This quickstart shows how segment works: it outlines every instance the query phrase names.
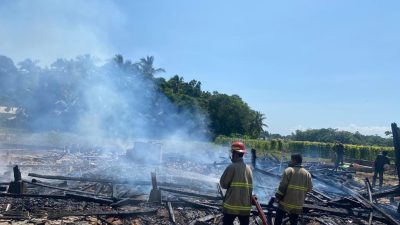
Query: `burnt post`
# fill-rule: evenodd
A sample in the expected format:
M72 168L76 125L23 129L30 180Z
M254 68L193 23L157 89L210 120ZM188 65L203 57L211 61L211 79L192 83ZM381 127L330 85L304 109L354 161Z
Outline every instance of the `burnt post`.
M395 159L396 167L398 175L399 183L400 185L400 133L399 128L398 128L396 123L392 123L391 126L392 130L393 138L395 153Z
M15 165L13 168L14 180L15 182L23 180L22 179L21 173L18 167L18 165Z
M152 203L161 203L161 191L158 189L156 177L156 173L154 172L152 172L151 175L152 184L152 188L150 194L149 199L148 201Z
M26 184L22 181L22 178L21 173L17 165L13 167L14 179L14 181L10 182L8 190L8 193L19 194L23 194L27 192L27 188Z
M257 167L256 166L256 157L257 159L256 153L256 149L252 148L251 151L251 160L253 168Z

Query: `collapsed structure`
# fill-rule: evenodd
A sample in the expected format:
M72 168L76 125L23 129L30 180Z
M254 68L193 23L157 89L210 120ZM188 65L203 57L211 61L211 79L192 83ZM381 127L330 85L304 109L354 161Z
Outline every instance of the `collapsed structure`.
M3 149L0 153L8 164L3 166L0 187L0 224L136 224L220 224L222 218L221 205L225 191L218 186L219 177L229 161L225 151L209 151L207 144L197 143L196 149L205 149L196 153L184 154L185 148L177 144L148 143L142 142L127 150L111 150L95 147L68 147L60 149L34 149L30 146L16 145L3 145ZM332 167L323 162L305 163L306 168L313 174L314 188L307 197L302 221L306 224L399 224L397 212L392 210L398 207L391 204L381 204L380 198L400 195L399 186L373 192L368 180L362 185L353 179L355 171L347 170L333 172ZM271 200L280 178L281 169L285 167L282 162L270 155L258 158L253 169L254 177L254 190L267 218L267 223L271 225L276 211L276 207ZM253 217L250 224L262 224L255 206L252 211ZM18 165L18 170L14 169L14 165Z

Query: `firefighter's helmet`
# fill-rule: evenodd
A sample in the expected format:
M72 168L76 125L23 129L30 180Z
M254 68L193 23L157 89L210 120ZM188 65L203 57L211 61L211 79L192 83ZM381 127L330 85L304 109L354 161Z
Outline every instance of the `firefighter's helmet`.
M232 143L231 146L231 151L233 152L246 153L246 149L244 144L243 143L239 141L236 141Z

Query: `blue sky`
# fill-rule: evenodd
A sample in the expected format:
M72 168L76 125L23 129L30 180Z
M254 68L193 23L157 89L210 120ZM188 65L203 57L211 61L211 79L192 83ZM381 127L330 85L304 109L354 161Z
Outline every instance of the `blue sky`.
M147 55L155 55L156 66L165 68L167 73L161 75L168 78L176 74L183 76L187 80L195 79L201 81L205 90L239 95L254 109L266 114L270 132L288 134L298 129L330 127L370 134L382 135L385 130L389 130L391 122L399 122L400 108L400 56L399 1L339 1L304 0L288 1L175 1L52 1L48 0L24 1L5 0L0 2L0 53L9 56L17 62L28 57L39 60L44 66L60 57L70 58L88 53L104 60L120 52L125 58L134 60Z

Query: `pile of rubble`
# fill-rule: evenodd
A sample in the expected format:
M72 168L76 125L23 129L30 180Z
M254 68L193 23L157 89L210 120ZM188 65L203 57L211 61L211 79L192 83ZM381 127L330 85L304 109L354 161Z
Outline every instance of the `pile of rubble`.
M192 154L179 154L179 147L175 146L173 151L161 148L152 149L151 158L135 158L136 154L132 154L133 149L127 151L110 151L99 148L87 148L72 151L68 148L50 150L14 149L1 150L0 153L6 161L5 166L0 167L1 176L0 185L0 224L153 224L222 224L221 206L224 192L218 185L218 179L229 162L227 154L222 152L204 153L208 162L200 160ZM391 214L390 205L383 206L376 203L376 199L389 196L397 196L400 192L397 186L390 189L373 192L367 180L364 186L351 179L354 172L348 171L333 172L327 165L318 163L309 163L305 166L312 172L314 180L314 190L308 195L302 218L303 224L400 224L397 219L397 211ZM280 170L286 166L272 157L259 158L254 169L254 190L268 220L271 225L277 208L272 199L280 178ZM262 224L258 216L258 211L254 208L251 224ZM13 169L14 165L18 165L19 169Z

